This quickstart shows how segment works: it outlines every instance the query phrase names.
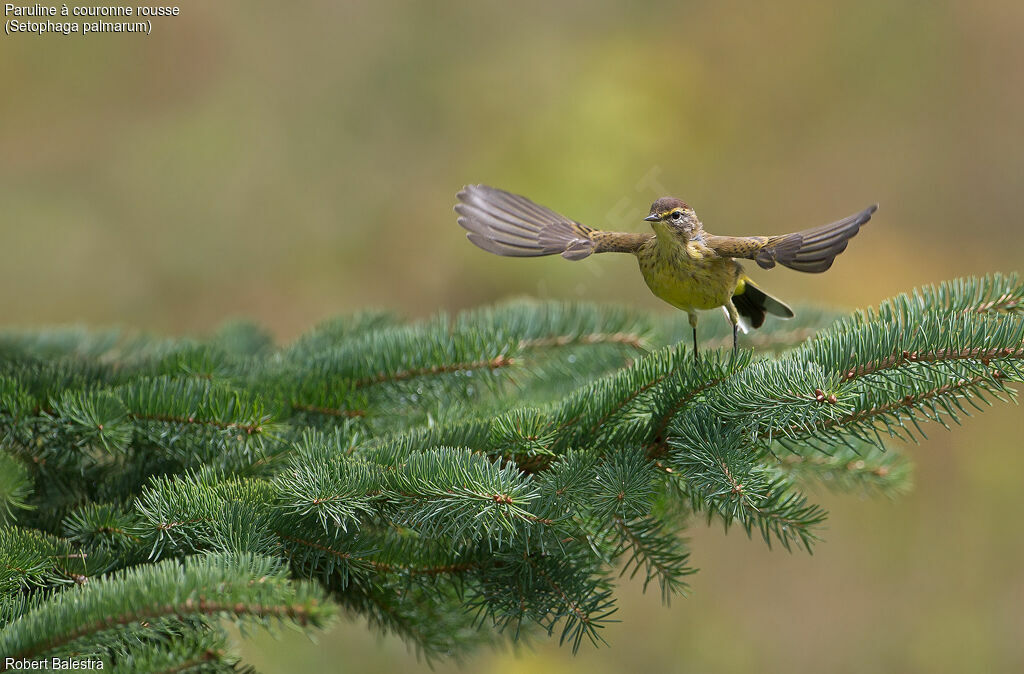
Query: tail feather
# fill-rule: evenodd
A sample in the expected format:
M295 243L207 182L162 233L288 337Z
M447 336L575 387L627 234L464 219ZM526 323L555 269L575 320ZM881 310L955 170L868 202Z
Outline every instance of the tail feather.
M785 319L791 318L795 315L790 307L781 301L769 295L753 284L749 278L743 276L732 299L733 303L741 317L745 319L752 328L759 328L764 322L767 313Z

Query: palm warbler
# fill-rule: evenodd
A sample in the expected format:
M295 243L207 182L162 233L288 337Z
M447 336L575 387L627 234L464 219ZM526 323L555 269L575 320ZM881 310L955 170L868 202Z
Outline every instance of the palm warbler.
M737 330L761 327L767 314L789 319L794 315L791 308L754 285L735 258L751 259L766 270L780 264L798 271L812 273L825 272L878 207L873 205L856 214L833 223L785 235L732 237L712 235L704 230L692 207L677 198L667 197L656 200L644 220L650 222L654 233L628 233L596 230L539 205L522 196L484 185L467 185L459 194L455 210L470 242L489 252L503 256L526 257L559 254L568 260L580 260L594 253L615 252L635 254L647 285L657 297L686 312L693 330L694 352L696 359L698 311L722 307L733 327L733 348L737 348Z

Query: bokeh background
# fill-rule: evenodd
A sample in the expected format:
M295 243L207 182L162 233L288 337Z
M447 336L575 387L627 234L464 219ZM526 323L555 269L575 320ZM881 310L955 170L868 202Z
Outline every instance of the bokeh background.
M612 301L671 311L648 294L632 260L611 256L579 262L495 259L467 243L451 211L455 192L466 182L485 182L521 192L590 224L639 230L650 202L667 192L688 200L715 233L780 233L837 219L877 200L882 209L828 274L810 277L783 270L754 275L787 300L866 306L913 286L967 274L1024 270L1024 4L1016 0L912 2L779 0L773 3L626 1L420 3L396 0L288 3L187 1L179 17L155 20L153 35L0 35L0 326L87 323L178 334L209 332L230 317L255 318L283 341L338 313L376 305L416 317L518 295ZM912 453L918 467L914 493L894 501L821 493L833 516L814 556L767 550L759 540L698 525L693 530L693 595L667 608L632 584L623 583L621 622L605 631L611 647L571 653L543 640L529 650L478 653L460 671L527 672L997 672L1024 671L1024 414L1004 405L948 434L938 427ZM242 650L262 671L429 671L397 639L374 636L360 620L344 620L314 644L296 634L245 641ZM439 662L435 672L457 671L454 663Z

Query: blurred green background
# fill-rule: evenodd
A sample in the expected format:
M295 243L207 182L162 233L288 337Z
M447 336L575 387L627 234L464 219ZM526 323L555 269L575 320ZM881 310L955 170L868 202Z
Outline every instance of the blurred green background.
M827 275L808 277L786 270L753 274L785 299L862 307L919 284L967 274L1024 270L1024 77L1024 3L1014 0L983 2L611 2L515 3L311 2L292 4L226 1L181 3L182 16L154 21L153 35L0 35L0 280L4 326L83 322L180 334L206 332L235 315L256 319L286 341L325 317L372 305L418 316L518 295L617 301L670 312L647 292L632 260L611 255L574 265L559 259L513 260L490 257L467 243L451 211L455 192L467 182L486 182L528 195L589 224L637 230L652 200L667 193L683 197L716 234L780 233L834 220L877 200L882 209ZM667 608L628 582L622 588L621 622L605 631L611 646L575 656L547 641L520 652L483 652L464 662L463 671L530 672L680 671L921 672L1024 671L1023 414L1005 405L910 450L918 466L915 492L896 501L819 494L833 515L814 557L766 550L762 542L698 525L693 529L694 595ZM372 635L359 620L342 622L314 645L301 636L246 641L242 650L263 672L428 670L399 641Z

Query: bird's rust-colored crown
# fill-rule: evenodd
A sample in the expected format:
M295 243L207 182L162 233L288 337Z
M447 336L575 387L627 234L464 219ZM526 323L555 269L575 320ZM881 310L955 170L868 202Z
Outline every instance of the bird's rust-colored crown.
M674 209L679 208L686 210L690 210L690 206L680 199L672 197L662 197L652 204L650 212L651 215L662 215L669 212Z

